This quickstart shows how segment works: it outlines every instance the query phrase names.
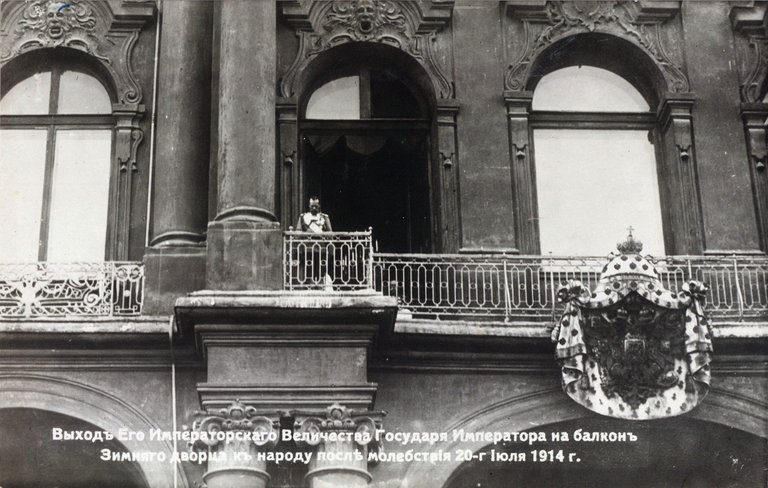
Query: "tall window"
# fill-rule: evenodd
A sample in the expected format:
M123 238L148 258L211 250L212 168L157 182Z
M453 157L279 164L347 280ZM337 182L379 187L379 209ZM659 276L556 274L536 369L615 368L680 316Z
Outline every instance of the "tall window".
M359 231L372 227L377 249L383 252L428 252L431 248L431 230L430 139L431 121L423 98L402 78L387 70L365 67L324 78L307 98L303 118L300 124L304 175L304 202L309 195L320 195L323 208L332 217L334 230Z
M0 237L0 262L44 261L99 261L105 259L110 186L111 153L114 125L110 97L100 81L86 72L70 70L60 65L54 65L4 87L0 104Z
M634 234L644 242L644 252L656 255L664 255L664 244L655 152L648 133L655 127L655 119L646 100L628 81L607 70L584 66L574 66L551 72L541 79L534 92L531 121L533 126L541 252L562 255L603 255L614 249L615 243L623 238L631 225Z

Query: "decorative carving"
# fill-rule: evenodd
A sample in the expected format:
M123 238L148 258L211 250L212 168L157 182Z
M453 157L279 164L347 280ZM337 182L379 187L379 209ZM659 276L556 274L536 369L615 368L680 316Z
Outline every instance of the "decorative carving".
M244 405L238 399L227 407L211 412L196 412L197 419L193 423L192 430L198 434L194 441L190 441L189 446L191 450L204 450L222 447L236 437L228 433L232 432L247 433L247 436L237 435L237 439L244 439L260 447L271 443L274 444L278 438L279 416L277 412L259 412L256 408Z
M322 441L324 437L323 433L331 431L342 432L348 432L352 434L350 438L355 444L362 447L377 448L378 442L376 430L381 429L381 418L387 414L383 411L364 411L350 410L337 403L335 403L323 410L303 411L297 411L291 412L295 419L294 429L300 442L309 446L318 446Z
M512 143L514 151L515 158L519 161L524 160L526 156L527 144L517 145L519 144Z
M435 58L432 47L437 30L444 25L426 16L419 2L409 1L396 2L389 0L346 0L327 2L313 2L307 12L293 13L291 3L283 6L285 14L297 28L297 34L300 39L300 47L293 64L283 78L280 86L283 97L292 97L298 90L299 76L317 55L336 46L352 42L368 42L385 44L404 51L421 64L429 75L439 98L449 98L453 95L452 87Z
M96 24L92 9L82 4L77 0L71 0L67 2L63 2L44 0L33 0L25 9L18 28L20 32L27 30L40 32L39 38L51 46L64 45L74 41L76 34L91 36Z
M447 169L451 168L453 165L453 161L454 153L446 154L442 152L440 152L440 157L442 161L443 167Z
M740 93L743 102L750 103L761 102L765 92L768 75L768 31L766 21L766 14L768 10L763 2L754 2L749 6L733 6L730 15L734 29L738 34L735 38L740 49L740 57L739 69L741 77Z
M768 38L761 36L750 36L748 42L747 67L747 72L743 74L743 78L740 88L741 97L743 102L761 102L768 76Z
M296 150L294 150L289 153L284 151L281 151L281 152L283 156L283 162L284 164L289 166L293 166L295 162Z
M65 2L54 0L34 0L26 2L5 2L0 26L0 66L23 53L39 49L64 47L82 51L98 59L114 80L119 103L138 105L142 100L142 90L133 72L132 51L139 34L146 21L152 18L154 9L153 4L136 6L136 13L126 6L127 12L113 12L110 3L85 0L69 0Z
M334 2L330 11L326 14L322 23L323 29L332 34L320 40L325 47L333 46L339 42L341 37L348 37L353 41L369 41L390 42L402 49L402 41L408 39L406 35L407 27L406 18L399 6L390 1L382 0L354 0L350 2Z
M590 293L579 281L571 281L558 289L558 299L568 304L553 332L552 339L556 344L556 355L562 366L563 388L576 402L600 414L627 419L648 419L668 417L687 412L700 403L709 390L712 335L702 309L708 286L696 281L689 281L678 294L664 289L654 265L646 258L641 257L642 243L634 239L631 232L627 241L619 244L620 255L615 257L604 267L597 288Z
M685 145L685 146L677 144L676 147L678 151L680 161L685 164L689 162L691 158L691 154L690 153L692 146L691 144Z
M558 41L575 34L597 32L619 36L635 44L651 57L664 75L668 85L667 92L689 92L689 82L682 69L671 60L664 48L661 35L661 25L665 19L654 17L641 21L642 7L636 2L610 1L573 1L571 2L547 2L541 11L522 17L527 38L522 54L517 61L510 65L505 80L505 89L516 91L525 90L527 82L533 62L544 50ZM536 29L536 24L544 26Z

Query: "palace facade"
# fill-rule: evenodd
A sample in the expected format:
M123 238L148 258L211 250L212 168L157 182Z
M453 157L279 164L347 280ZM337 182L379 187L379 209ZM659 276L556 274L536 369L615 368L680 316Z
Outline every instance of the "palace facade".
M524 486L766 487L768 296L768 4L758 1L322 0L2 0L0 15L0 486L240 487L404 487L437 488ZM293 229L313 195L333 222L333 232L308 233ZM577 342L576 316L589 339Z

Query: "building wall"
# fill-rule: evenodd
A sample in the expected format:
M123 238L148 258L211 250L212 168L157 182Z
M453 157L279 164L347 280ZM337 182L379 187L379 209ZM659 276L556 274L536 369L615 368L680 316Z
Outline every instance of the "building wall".
M147 280L143 324L135 334L133 319L114 319L95 324L57 318L36 323L17 319L0 320L3 358L0 362L0 408L46 409L82 419L100 428L171 429L183 429L192 425L202 400L209 373L242 372L219 385L236 401L242 393L261 406L260 387L320 387L343 399L327 370L332 363L345 387L369 393L368 408L388 411L382 423L389 432L442 432L456 428L481 431L524 431L564 421L599 418L565 397L548 338L549 324L511 323L504 334L481 331L458 320L462 333L395 333L409 319L395 316L395 303L357 296L295 298L281 292L254 294L281 288L280 229L294 222L303 205L301 192L285 194L301 157L299 129L302 105L312 81L347 62L340 47L304 52L301 35L321 44L324 39L308 2L238 4L241 16L232 14L233 0L214 4L164 2L162 17L153 2L139 13L126 0L111 0L108 23L137 22L135 42L126 53L143 94L143 109L134 129L142 131L131 179L126 260L144 260ZM430 93L434 207L436 251L535 253L535 189L535 152L530 139L530 92L537 82L534 58L520 87L510 75L531 46L529 29L547 27L545 2L458 0L407 5L419 28L407 32L429 43L429 56L379 46L381 39L366 39L354 48L388 54L381 61ZM672 64L680 72L637 73L637 79L655 79L656 144L663 190L671 204L664 209L669 251L679 254L765 254L765 170L756 169L765 151L765 128L744 126L748 108L764 118L765 57L753 62L751 44L765 37L765 11L747 1L740 11L729 2L640 2L647 36L659 45L637 47L637 34L600 17L593 30L636 47L608 47L610 53L656 52L652 65ZM764 349L767 316L746 324L725 324L716 337L712 392L688 417L768 438L765 397L768 387ZM463 463L456 461L441 464L384 462L368 468L375 487L445 487ZM275 486L301 486L307 468L267 465ZM139 462L148 486L173 486L173 468ZM385 445L385 452L413 447L427 451L487 448L488 442L449 442L416 446ZM207 466L185 462L177 474L179 486L196 486ZM263 72L254 60L275 66L274 83L251 84L248 72ZM232 137L235 125L246 134L255 117L261 123L275 116L274 127L247 137ZM283 410L299 410L322 400L290 394ZM225 212L246 203L259 209L233 224ZM195 84L183 75L190 71L210 73L210 81ZM197 44L212 46L210 55L183 58ZM195 16L195 8L205 9L205 23L168 22ZM268 354L282 354L284 366L260 366ZM587 33L582 23L556 34L563 37ZM155 32L160 22L159 74L155 72ZM756 83L760 100L744 95L748 82ZM130 452L148 448L134 440L123 443ZM681 77L688 86L675 90L666 84ZM169 317L175 316L171 347L167 331ZM253 384L268 369L273 380ZM251 28L260 18L272 31ZM172 452L172 445L160 443L151 448ZM248 147L257 147L259 157L248 158ZM355 364L341 364L340 357L355 357ZM149 247L146 242L148 205L150 209ZM235 95L249 91L249 105ZM193 131L173 131L188 122ZM4 48L11 31L4 23ZM600 52L590 52L583 59L600 58ZM243 45L258 51L249 58ZM156 121L168 115L178 122ZM218 164L228 157L232 167ZM445 324L434 320L432 330Z

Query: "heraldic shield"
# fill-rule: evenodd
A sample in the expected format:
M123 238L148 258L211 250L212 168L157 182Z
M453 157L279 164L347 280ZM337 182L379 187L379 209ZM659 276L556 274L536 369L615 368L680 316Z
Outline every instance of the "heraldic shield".
M647 259L639 255L643 245L630 234L627 241L618 245L619 255L612 258L602 271L597 287L591 293L580 281L570 281L558 290L558 299L566 304L565 311L553 330L552 339L556 344L556 357L562 367L563 389L573 400L591 410L604 415L618 418L640 420L670 417L690 411L701 402L709 390L712 337L709 325L702 312L707 286L697 281L688 281L679 292L664 289L655 266Z

